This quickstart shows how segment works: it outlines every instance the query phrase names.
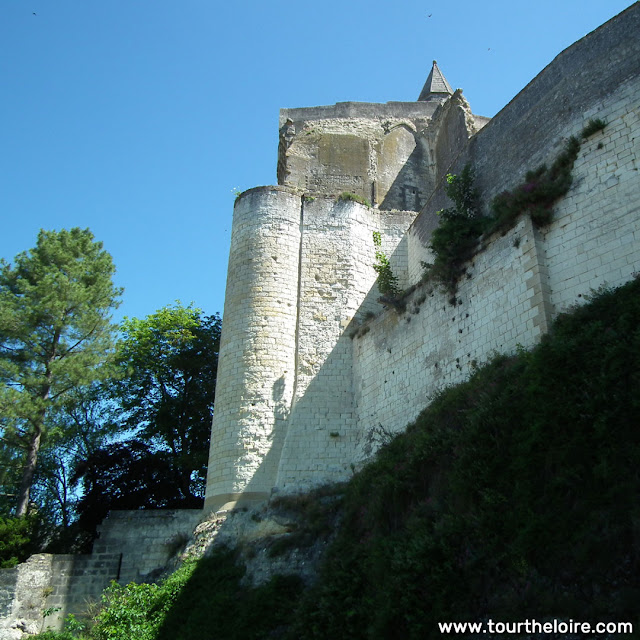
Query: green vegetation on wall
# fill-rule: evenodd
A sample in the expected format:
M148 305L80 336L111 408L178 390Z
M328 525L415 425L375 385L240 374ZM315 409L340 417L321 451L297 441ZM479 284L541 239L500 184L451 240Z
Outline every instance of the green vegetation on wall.
M362 196L355 194L351 192L342 192L338 197L338 201L353 201L368 207L371 207L371 203L367 199Z
M465 264L475 253L479 238L489 224L488 219L480 215L477 189L472 185L476 174L468 163L459 176L448 174L444 188L447 195L454 203L453 207L441 210L439 214L441 221L439 225L433 232L430 245L434 255L434 264L428 265L427 276L443 284L451 294L455 294L457 282L465 270Z
M466 271L465 265L477 250L481 236L499 232L504 233L513 226L521 215L529 215L536 226L543 227L552 221L554 204L567 193L572 183L572 170L583 140L604 129L607 123L599 119L591 119L584 127L579 138L572 136L567 140L562 151L550 166L542 165L526 174L524 182L511 191L504 191L494 198L491 204L491 213L487 216L481 216L477 189L472 185L475 177L472 167L467 164L459 176L447 174L444 190L455 206L440 211L441 222L432 235L430 247L434 255L434 264L425 264L426 277L440 282L453 297L451 301L455 303L456 284Z
M399 294L398 281L392 270L389 259L382 250L382 241L380 232L373 232L373 240L375 248L375 255L376 261L373 267L378 275L377 282L378 288L381 295L395 297Z

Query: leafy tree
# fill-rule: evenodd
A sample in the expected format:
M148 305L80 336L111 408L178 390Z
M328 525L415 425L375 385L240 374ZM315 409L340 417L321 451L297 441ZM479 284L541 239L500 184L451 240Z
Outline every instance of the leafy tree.
M85 541L84 537L87 533L90 539L95 538L97 527L112 509L162 508L175 508L189 506L201 506L198 500L191 504L185 504L185 498L174 480L175 475L170 451L155 450L149 445L139 440L131 439L126 441L109 444L95 451L85 460L79 462L73 481L82 483L83 494L78 503L77 510L79 514L78 527L85 534L78 534L81 542Z
M36 247L17 256L13 265L0 260L0 410L3 445L21 454L22 469L16 504L16 516L25 516L27 510L41 443L63 425L55 418L78 389L108 375L106 363L113 344L113 327L110 322L110 312L118 306L121 291L112 284L114 269L111 257L94 238L91 231L75 228L68 231L40 231Z
M116 385L116 393L123 411L123 426L138 430L137 437L151 445L153 449L171 452L173 479L187 502L202 497L205 481L211 420L213 412L221 322L219 315L205 316L201 310L177 304L163 308L144 319L125 319L121 329L123 336L118 347L117 361L122 370L123 377Z
M78 493L74 476L77 466L87 460L109 440L117 431L115 420L115 406L109 395L107 384L96 383L90 386L79 388L69 395L67 401L53 417L49 427L47 440L40 453L32 494L38 506L40 515L53 529L48 547L51 552L61 548L65 552L78 549L77 544L82 545L84 536L78 532L79 527L75 524Z
M33 518L20 518L0 517L0 568L10 568L16 565L20 560L24 559L24 552L28 545Z
M202 506L206 476L211 419L213 411L221 321L219 315L206 316L198 309L177 304L160 310L144 319L125 319L121 327L122 337L117 349L117 363L122 371L112 387L112 397L120 406L119 428L132 434L128 440L110 444L97 450L78 465L75 480L83 484L83 495L77 507L82 527L92 533L110 509L161 508L197 508Z

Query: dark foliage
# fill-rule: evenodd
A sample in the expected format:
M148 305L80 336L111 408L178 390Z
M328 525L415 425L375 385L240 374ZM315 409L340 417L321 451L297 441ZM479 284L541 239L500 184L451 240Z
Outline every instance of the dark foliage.
M489 222L479 214L477 190L473 187L474 173L470 165L466 165L459 176L448 175L444 189L447 195L454 203L454 207L440 211L441 222L432 234L430 246L435 256L434 263L428 266L428 275L445 285L448 291L454 295L456 288L456 284L465 271L465 264L475 253L479 239Z
M493 219L489 228L489 232L504 231L512 226L517 218L522 214L529 214L536 225L543 226L551 221L553 213L552 207L557 200L566 194L572 183L572 170L580 148L580 141L572 136L567 142L564 149L549 168L544 165L526 174L525 182L512 191L506 191L497 196L492 203Z
M82 482L83 495L78 504L79 522L81 528L93 534L108 512L114 509L157 509L166 508L197 509L202 507L202 498L182 493L176 479L177 470L170 454L164 451L155 451L147 444L138 440L130 440L109 445L95 452L78 466L74 480Z
M111 509L130 510L145 508L201 508L203 503L202 498L182 493L179 484L175 482L176 470L170 453L155 450L147 444L138 440L129 441L108 445L92 454L88 459L79 464L74 480L81 482L83 494L76 508L79 514L78 527L95 537L96 529Z
M606 122L601 119L597 118L598 119L591 119L583 129L580 136L584 139L586 139L598 132L603 130L606 126Z
M25 560L30 549L31 533L33 526L33 517L28 516L26 517L0 517L0 568L10 568Z
M137 439L147 443L156 460L170 460L169 480L176 484L180 493L185 499L184 508L203 496L206 477L211 421L213 412L221 322L219 315L204 316L199 310L178 306L165 308L142 320L125 321L123 328L125 336L119 346L118 361L125 375L114 387L114 394L122 408L121 428L135 430Z

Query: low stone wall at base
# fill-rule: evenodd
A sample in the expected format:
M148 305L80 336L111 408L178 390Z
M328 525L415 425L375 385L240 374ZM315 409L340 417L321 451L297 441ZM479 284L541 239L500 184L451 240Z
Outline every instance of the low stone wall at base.
M47 628L61 629L65 618L69 614L80 616L87 613L94 603L100 602L102 593L112 580L125 584L132 582L150 582L158 578L172 556L186 543L202 516L202 510L159 510L155 511L130 511L112 512L99 528L99 537L95 542L91 554L80 555L62 554L36 554L13 569L0 569L0 640L22 640L38 633Z

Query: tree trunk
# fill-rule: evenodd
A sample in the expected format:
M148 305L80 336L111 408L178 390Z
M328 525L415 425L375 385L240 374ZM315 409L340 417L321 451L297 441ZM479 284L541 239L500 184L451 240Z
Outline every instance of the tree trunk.
M20 489L18 495L18 500L16 514L19 517L26 516L28 510L30 490L33 482L33 478L37 462L37 457L40 445L42 431L40 427L37 427L34 432L29 443Z
M16 513L17 517L22 517L27 514L29 503L30 490L32 486L43 429L45 422L46 408L43 408L40 413L37 420L34 425L34 431L28 445L27 454L22 480L19 492ZM55 356L59 336L59 332L56 331L52 350L52 354L46 366L46 377L47 383L42 392L41 398L44 402L45 406L50 397L51 385L51 373L50 364L53 360Z

